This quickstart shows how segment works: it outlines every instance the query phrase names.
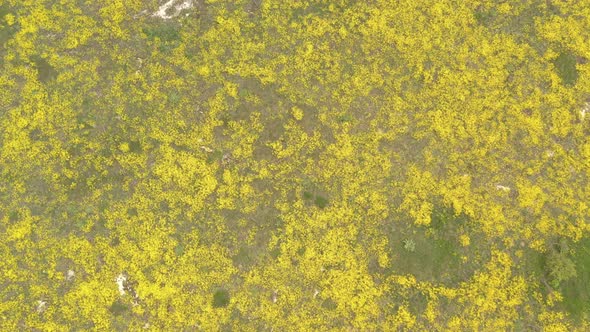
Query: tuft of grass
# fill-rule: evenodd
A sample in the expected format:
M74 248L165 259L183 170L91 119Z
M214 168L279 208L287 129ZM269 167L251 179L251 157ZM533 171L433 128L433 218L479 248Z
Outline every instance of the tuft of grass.
M174 251L177 257L178 256L182 256L184 252L184 246L181 244L179 244L175 246Z
M269 254L270 254L270 257L274 258L272 259L277 259L281 253L280 247L276 247L272 249Z
M416 243L411 239L405 239L403 242L404 249L410 252L414 252L415 251Z
M230 300L230 296L229 292L225 289L219 289L217 290L216 290L213 296L213 303L212 303L214 308L218 308L227 307L229 304Z
M347 113L347 114L342 115L337 118L338 122L344 123L345 122L351 122L353 119L352 115L351 115Z
M171 104L176 105L180 102L181 98L181 96L176 92L172 92L168 95L168 99Z
M127 216L129 217L133 217L138 216L138 212L137 208L133 207L127 209Z
M318 207L322 209L326 207L328 204L329 203L328 199L322 196L318 195L316 195L316 197L314 201L314 204Z

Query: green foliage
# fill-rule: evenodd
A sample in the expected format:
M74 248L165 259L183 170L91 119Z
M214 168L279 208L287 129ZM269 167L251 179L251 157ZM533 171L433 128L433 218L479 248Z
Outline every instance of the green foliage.
M491 10L487 10L479 9L474 12L474 16L477 22L483 25L487 26L491 24L498 14L496 10L493 8L489 9Z
M157 22L150 25L142 29L143 32L149 40L157 45L159 50L164 53L169 53L180 44L181 38L180 29L177 23L161 23Z
M47 60L37 55L35 55L30 58L38 72L38 80L43 83L46 83L56 78L58 74L57 70L52 66L50 64Z
M184 252L185 248L182 244L178 244L174 249L174 253L178 256L181 256Z
M469 220L469 217L463 213L457 213L454 208L447 206L443 204L436 204L431 214L431 220L430 227L439 230L443 229L450 226L452 227L466 224Z
M554 250L549 253L546 262L551 285L555 288L558 288L561 283L566 280L576 277L576 270L573 261L569 258L567 254L558 250Z
M339 122L349 122L353 120L352 116L349 114L346 114L339 116L338 119Z
M579 75L576 66L576 57L572 52L567 51L565 52L561 52L554 62L554 65L557 72L562 81L566 85L572 85L576 83Z
M217 290L216 290L213 296L213 304L212 304L214 308L219 308L226 307L229 305L230 301L230 295L228 291L224 289L219 289Z
M328 199L320 195L316 195L314 202L314 204L318 207L322 209L326 207L327 206L329 202Z
M421 331L588 330L588 232L590 190L588 101L590 42L587 1L387 1L265 1L4 0L0 10L0 331L156 330ZM570 249L546 247L556 237L572 244Z
M143 32L147 37L148 39L153 40L158 39L165 43L176 42L182 39L181 38L179 27L176 23L160 23L158 22L142 28Z
M180 100L180 95L176 94L178 93L172 92L174 93L169 94L168 98L171 104L178 104Z
M571 249L574 253L570 259L573 261L574 267L567 267L570 271L570 277L575 270L575 276L569 278L562 272L558 273L563 277L567 277L561 283L561 291L563 295L563 307L575 317L579 321L587 320L590 315L590 240L585 239L577 243L573 244Z

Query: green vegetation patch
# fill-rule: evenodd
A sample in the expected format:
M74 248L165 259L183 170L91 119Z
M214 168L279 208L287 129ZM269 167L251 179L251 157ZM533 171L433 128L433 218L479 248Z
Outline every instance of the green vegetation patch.
M9 6L5 5L0 5L0 55L4 48L4 44L13 37L13 35L17 32L19 28L19 24L17 22L13 22L10 25L6 17L9 14L14 15L13 10Z
M153 40L158 39L164 42L170 42L179 41L181 38L179 27L177 24L167 23L163 23L159 24L156 24L148 26L142 29L144 33L148 39Z
M230 295L228 290L224 289L220 289L216 290L213 296L213 307L216 308L228 307L230 300Z
M577 243L568 245L566 241L562 240L551 248L545 253L540 253L531 249L526 249L523 258L523 266L525 275L530 278L538 281L538 285L544 296L548 296L551 291L559 291L563 297L563 301L557 304L558 309L569 312L574 320L581 321L589 318L590 312L590 238L586 238Z
M47 83L53 80L57 77L58 73L56 69L44 58L37 55L35 55L30 58L38 72L38 80L43 83Z
M252 248L245 246L241 247L240 247L236 255L235 255L231 258L236 266L248 267L252 265L256 262L256 254Z
M181 40L180 26L178 24L165 22L167 23L158 23L147 26L142 29L148 40L152 41L158 45L159 50L164 53L168 53L179 45Z
M126 313L130 310L129 306L125 304L118 300L114 302L113 302L109 309L109 310L113 315L118 316L122 315Z
M564 281L561 286L561 291L564 299L562 304L565 309L572 314L575 319L588 319L590 312L590 237L572 245L573 254L571 258L575 268L576 276Z
M564 85L570 86L575 84L578 79L578 72L576 66L576 56L572 53L568 51L564 51L555 59L554 63L555 69L557 73L561 79Z
M314 204L318 207L322 209L326 207L328 204L329 203L328 199L322 196L318 195L316 195L314 202Z
M419 280L441 283L451 286L457 285L461 282L467 280L487 263L490 256L489 246L483 241L484 235L472 229L472 221L466 216L462 214L456 214L452 208L443 206L437 206L431 216L432 221L429 226L421 226L409 225L390 232L390 246L392 255L394 258L390 273L405 275L412 274ZM463 234L467 234L470 238L470 244L462 245L459 237Z

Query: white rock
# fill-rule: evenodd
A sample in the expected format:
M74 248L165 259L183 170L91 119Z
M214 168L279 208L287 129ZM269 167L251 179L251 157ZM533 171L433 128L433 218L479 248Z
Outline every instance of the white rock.
M115 280L118 286L118 287L120 294L121 295L125 295L126 292L125 291L124 283L127 281L127 277L125 275L121 274L118 276L117 276L116 280Z
M586 113L590 112L590 102L587 102L584 106L580 111L580 114L581 120L584 120L586 116Z
M510 192L511 190L511 188L506 186L500 185L496 185L496 189L501 190L506 192Z
M193 7L193 0L186 0L182 1L176 0L169 0L169 1L160 6L158 10L151 15L163 19L170 19L175 17L179 15L182 10L189 9ZM173 13L169 15L167 12L172 8L174 8Z
M42 300L38 300L37 303L38 303L37 308L37 312L40 313L41 313L46 310L47 306L47 302Z

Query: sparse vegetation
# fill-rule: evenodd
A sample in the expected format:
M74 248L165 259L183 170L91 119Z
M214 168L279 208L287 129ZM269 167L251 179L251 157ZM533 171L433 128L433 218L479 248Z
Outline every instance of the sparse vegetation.
M141 0L0 0L0 331L235 331L588 331L590 324L590 163L590 89L590 7L587 1L501 1L417 0L413 1Z

